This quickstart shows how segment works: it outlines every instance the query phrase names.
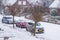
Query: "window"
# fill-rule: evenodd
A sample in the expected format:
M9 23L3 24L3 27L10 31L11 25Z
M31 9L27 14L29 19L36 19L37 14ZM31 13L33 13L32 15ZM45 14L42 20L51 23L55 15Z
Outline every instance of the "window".
M20 1L19 0L18 5L21 5L23 3Z
M35 25L39 26L42 24L38 23Z
M3 17L3 19L12 19L12 17Z
M23 5L26 5L26 1L23 1Z
M51 9L50 12L51 16L57 16L57 12L58 13L56 9Z

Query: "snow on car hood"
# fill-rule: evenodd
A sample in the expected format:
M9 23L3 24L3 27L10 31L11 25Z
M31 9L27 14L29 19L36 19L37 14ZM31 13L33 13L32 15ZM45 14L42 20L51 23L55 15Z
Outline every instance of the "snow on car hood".
M40 26L36 26L37 29L42 28L43 28L41 24Z

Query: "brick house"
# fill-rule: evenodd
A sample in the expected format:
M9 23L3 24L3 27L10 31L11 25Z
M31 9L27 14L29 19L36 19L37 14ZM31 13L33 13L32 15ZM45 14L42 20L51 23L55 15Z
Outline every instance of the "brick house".
M30 7L30 5L28 1L26 0L18 0L11 6L15 6L15 5L19 7L23 12L25 8ZM19 14L16 15L20 16L20 12ZM6 5L5 9L7 7ZM21 13L22 13L22 12L21 11Z
M15 4L13 4L19 6L22 10L22 11L26 8L31 6L29 2L26 0L17 0ZM20 13L17 15L21 16ZM23 14L21 15L23 15L27 14L25 13Z
M55 9L57 11L57 15L60 16L60 7L59 3L60 5L60 0L56 0L48 7L51 9ZM53 5L54 5L54 6L53 7Z
M25 7L26 7L30 6L29 2L26 0L17 0L15 4L13 5L17 5L24 8Z

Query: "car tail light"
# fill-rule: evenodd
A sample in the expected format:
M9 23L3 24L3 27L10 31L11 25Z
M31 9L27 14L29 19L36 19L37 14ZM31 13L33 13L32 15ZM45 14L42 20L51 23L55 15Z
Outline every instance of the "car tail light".
M26 22L22 22L21 24L22 26L26 26Z

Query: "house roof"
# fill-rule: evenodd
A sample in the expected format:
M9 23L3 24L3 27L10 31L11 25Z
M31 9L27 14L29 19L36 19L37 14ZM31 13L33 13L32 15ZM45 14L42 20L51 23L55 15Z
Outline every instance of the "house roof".
M3 4L6 6L9 5L7 6L12 6L13 5L18 1L28 1L26 0L3 0Z
M33 5L42 5L44 3L40 0L26 0Z
M51 8L60 8L60 0L56 0L48 7Z
M35 5L36 4L36 5L39 5L40 4L41 5L42 4L42 1L39 0L18 0L18 1L26 1L29 2L29 4L32 4ZM12 1L12 0L3 0L3 3L6 6L8 5L8 6L11 6L14 5L17 2L17 0L14 0ZM28 3L27 4L28 4Z
M6 5L10 6L14 4L17 0L12 0L14 1L10 0L3 0L3 2L4 6L8 6Z

